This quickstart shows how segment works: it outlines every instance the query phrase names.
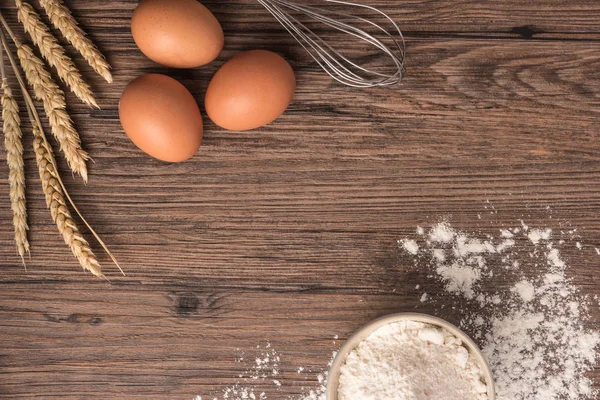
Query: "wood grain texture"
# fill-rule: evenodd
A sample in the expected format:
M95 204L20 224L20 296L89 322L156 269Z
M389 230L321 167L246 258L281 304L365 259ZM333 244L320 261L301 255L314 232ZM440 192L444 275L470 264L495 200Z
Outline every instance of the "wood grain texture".
M217 61L205 68L182 71L158 67L138 52L127 27L137 1L71 1L66 2L114 66L115 83L109 86L77 57L76 62L92 85L102 110L88 110L69 93L67 101L86 148L93 158L88 186L69 176L65 163L60 164L73 199L125 267L129 277L120 277L108 258L100 257L113 284L83 274L56 231L44 203L30 140L25 140L32 257L25 272L13 247L7 183L0 184L0 189L0 269L0 399L60 398L65 399L187 399L234 384L247 367L234 361L237 347L250 354L256 346L270 342L282 355L281 389L259 382L257 391L267 390L271 399L285 399L317 384L317 377L339 344L332 343L335 334L342 340L365 322L393 311L437 312L419 299L415 284L427 284L432 295L442 290L398 252L395 240L444 217L461 229L496 234L499 227L516 225L522 217L532 226L577 227L584 249L567 251L572 276L584 293L595 294L600 288L596 247L600 246L600 7L599 1L422 1L366 0L390 13L407 35L407 80L393 89L358 90L339 86L322 73L261 7L251 0L204 1L222 22L226 35L226 48ZM250 48L268 48L287 56L297 72L298 94L286 114L270 126L249 132L225 132L206 119L204 145L193 159L180 164L167 164L145 157L123 134L116 109L121 91L132 78L147 72L167 73L184 83L200 102L212 73L232 54ZM11 2L0 3L9 23L21 34ZM0 152L0 174L7 175L4 151ZM594 326L600 322L599 309L591 308ZM298 375L296 366L304 366L316 372ZM437 314L456 322L455 314ZM591 375L600 385L600 370Z

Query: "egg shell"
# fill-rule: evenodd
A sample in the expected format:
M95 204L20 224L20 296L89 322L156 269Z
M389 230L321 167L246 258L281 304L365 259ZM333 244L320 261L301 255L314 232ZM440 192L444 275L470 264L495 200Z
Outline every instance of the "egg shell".
M180 83L174 79L164 75L156 74L149 74L138 77L129 83L121 96L119 107L119 115L122 126L128 136L136 146L151 156L167 162L179 162L190 158L196 153L202 143L203 127L202 118L198 105L189 91Z
M146 56L156 62L163 65L176 68L193 68L207 64L214 60L220 53L224 44L224 35L221 25L212 13L203 5L195 0L142 0L133 13L131 27L133 37L137 45Z
M225 63L216 73L211 80L207 89L205 97L205 109L210 119L216 124L223 128L230 130L248 130L257 128L273 121L285 111L292 99L296 85L294 73L288 62L283 58L275 53L263 50L252 50L237 55Z

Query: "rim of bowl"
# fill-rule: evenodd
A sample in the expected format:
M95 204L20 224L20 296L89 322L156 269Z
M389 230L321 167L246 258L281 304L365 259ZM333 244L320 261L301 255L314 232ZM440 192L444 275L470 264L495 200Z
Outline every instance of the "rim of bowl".
M386 315L370 322L360 328L351 335L345 342L337 353L329 370L326 391L326 400L337 400L337 391L339 384L340 368L345 363L347 355L361 342L380 327L403 320L409 320L426 323L444 328L460 339L471 355L475 357L480 367L488 389L488 400L495 400L495 386L491 369L486 359L481 351L474 341L464 332L454 325L440 318L431 315L419 313L404 312Z

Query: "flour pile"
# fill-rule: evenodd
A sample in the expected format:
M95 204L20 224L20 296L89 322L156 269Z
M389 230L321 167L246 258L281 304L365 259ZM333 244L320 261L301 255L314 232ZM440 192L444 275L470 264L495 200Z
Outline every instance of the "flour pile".
M573 400L596 399L598 394L585 374L593 368L597 360L596 349L600 342L600 333L585 328L589 316L588 301L567 276L568 265L561 255L561 249L570 243L555 238L552 229L530 229L522 220L520 226L500 230L497 236L476 237L457 230L447 223L440 223L427 230L418 227L416 239L402 239L399 244L420 268L426 269L430 275L444 285L446 293L455 298L452 308L461 312L461 327L478 340L492 368L496 382L498 400L551 400L566 399ZM441 301L424 292L420 299L439 305ZM524 272L535 272L536 276L525 276ZM449 306L447 297L440 309ZM582 249L578 241L575 247Z
M338 400L374 399L401 400L416 399L473 400L488 400L487 389L482 372L475 359L463 345L461 340L448 331L429 324L407 320L386 325L376 330L350 352L340 370L338 393Z

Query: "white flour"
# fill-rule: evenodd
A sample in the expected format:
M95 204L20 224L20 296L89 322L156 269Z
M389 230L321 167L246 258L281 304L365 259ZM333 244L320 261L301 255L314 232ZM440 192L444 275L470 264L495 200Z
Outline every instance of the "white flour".
M408 252L419 268L423 268L444 285L445 291L455 299L444 297L443 302L431 294L432 290L422 283L423 290L428 289L426 299L430 303L440 305L438 312L450 307L460 313L460 326L480 342L494 373L498 400L570 400L597 399L598 394L585 374L595 366L597 360L596 349L600 343L600 334L585 327L589 319L588 300L579 294L579 290L567 276L568 264L561 254L561 247L572 246L581 249L582 245L572 244L576 229L565 232L544 228L531 229L523 220L519 227L501 229L497 239L487 236L481 238L458 231L446 222L435 225L421 234L417 245L419 249L416 255ZM524 276L525 271L536 276Z
M338 400L367 400L371 399L402 400L484 400L488 398L481 371L475 360L457 337L445 330L428 324L410 321L403 321L383 326L370 335L348 354L345 364L341 367L338 391Z
M268 343L264 346L257 345L255 349L240 354L234 361L246 365L246 369L243 374L238 375L237 381L232 385L223 388L218 392L207 395L197 395L192 400L264 400L276 398L282 399L281 395L273 397L273 393L277 393L284 384L280 378L281 372L280 367L282 359L279 353ZM329 369L337 352L333 351L328 365L322 370L314 371L302 366L295 368L294 374L316 376L317 386L309 388L302 388L302 394L287 400L325 400L326 384ZM265 391L257 390L256 387L270 387L270 394ZM334 340L334 345L339 336L335 335ZM251 352L252 358L246 354Z
M527 235L533 244L537 244L542 240L549 240L552 233L552 229L543 229L545 230L537 229L532 229Z
M263 346L257 345L252 357L247 356L243 353L234 360L238 363L248 363L247 359L253 361L248 366L244 373L238 376L238 381L233 385L223 388L220 393L202 397L198 395L193 400L265 400L268 398L266 392L254 390L257 382L263 383L270 382L276 387L280 386L279 382L276 378L279 374L279 367L281 359L277 351L271 347L270 342Z
M401 242L405 250L414 255L418 254L419 247L416 241L410 239L406 239Z
M514 293L516 293L521 297L522 301L526 303L534 299L535 293L535 287L531 282L526 280L518 281L512 289L510 290Z

